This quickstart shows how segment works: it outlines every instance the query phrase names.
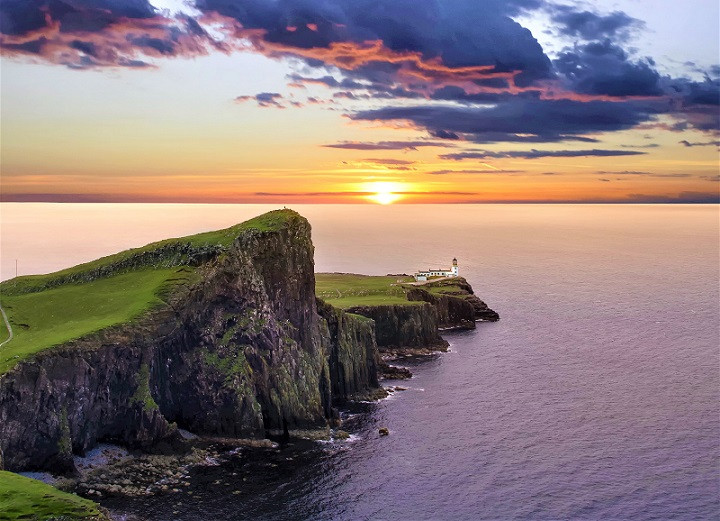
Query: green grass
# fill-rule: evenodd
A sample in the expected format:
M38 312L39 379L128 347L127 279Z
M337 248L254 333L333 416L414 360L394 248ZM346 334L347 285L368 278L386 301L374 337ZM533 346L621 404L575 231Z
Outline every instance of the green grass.
M0 348L0 376L19 362L43 350L115 325L131 321L162 302L178 284L188 283L194 278L193 269L188 264L194 265L220 255L240 236L246 233L260 233L280 231L303 218L292 210L276 210L228 228L180 238L168 239L125 251L50 274L19 277L0 283L0 302L7 313L13 329L14 338ZM0 323L0 343L9 337L4 325Z
M0 319L0 343L1 343L8 339L9 335L9 331L8 331L4 321L1 316Z
M0 283L0 293L7 295L14 295L42 290L68 283L83 282L121 272L136 269L143 266L158 267L170 267L188 264L193 255L204 254L212 256L220 254L229 247L238 236L247 231L267 232L280 230L301 217L293 210L275 210L228 228L179 238L167 239L149 244L145 246L124 251L50 274L40 275L22 276Z
M421 302L411 302L406 299L403 284L413 281L412 277L374 276L352 274L318 273L316 277L316 295L326 302L338 308L345 309L361 306L394 305L421 305Z
M452 284L452 282L450 281L445 280L437 283L441 285L433 285L432 283L420 286L423 289L434 295L440 296L445 295L457 296L461 297L469 294L466 290L458 285Z
M8 315L15 337L0 349L0 374L6 372L20 361L42 350L133 319L163 302L162 298L177 284L186 283L194 273L189 267L166 269L143 269L109 277L82 284L67 284L48 290L16 295L0 294L0 302Z
M93 502L68 493L62 492L51 486L39 481L6 471L0 471L0 521L28 520L73 519L107 519L101 513L97 505Z

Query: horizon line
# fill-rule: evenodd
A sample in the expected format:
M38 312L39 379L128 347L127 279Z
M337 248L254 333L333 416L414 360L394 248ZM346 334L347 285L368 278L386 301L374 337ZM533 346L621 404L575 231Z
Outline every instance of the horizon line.
M664 204L720 205L720 197L711 200L702 198L692 199L673 198L661 196L655 199L651 198L634 200L601 199L521 200L453 201L409 202L397 201L391 204L385 205L370 201L317 202L307 201L302 202L296 201L233 201L199 200L133 199L116 198L110 199L100 198L54 198L30 197L26 198L0 197L0 203L28 204L33 203L60 204L195 204L218 205L354 205L381 206L414 205L455 205L490 204L494 205L505 204L539 204L611 204L615 205Z

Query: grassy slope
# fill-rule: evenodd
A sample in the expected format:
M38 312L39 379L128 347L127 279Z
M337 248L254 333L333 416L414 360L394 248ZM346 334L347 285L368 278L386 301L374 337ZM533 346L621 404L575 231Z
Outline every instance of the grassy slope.
M421 305L421 302L411 302L406 299L402 283L413 281L412 277L372 276L351 274L319 273L316 276L316 292L317 296L333 306L343 309L359 306L392 305Z
M106 257L51 274L15 278L0 284L0 302L8 315L15 337L0 349L0 376L20 361L42 350L105 328L130 321L162 302L162 297L170 293L175 285L186 283L191 279L193 269L186 266L163 267L161 258L158 266L138 265L133 268L112 268L141 255L168 247L188 245L195 248L210 247L225 249L245 230L270 231L281 229L298 216L294 211L280 210L265 214L230 228L186 237L161 241ZM0 327L0 341L5 340L8 335L3 323ZM87 276L88 281L72 282L73 277Z
M460 296L469 294L463 289L458 286L452 285L446 285L442 286L428 286L430 287L419 286L423 289L434 295L438 295L439 296L443 295Z
M111 326L130 321L162 302L160 295L172 285L186 281L193 272L188 267L156 270L148 269L134 271L82 284L67 284L49 290L12 296L0 295L0 301L9 317L15 337L0 349L0 375L10 369L19 361L42 350Z
M227 248L244 231L252 229L260 231L273 231L281 228L289 222L291 218L299 216L295 212L288 210L279 210L267 213L237 225L225 229L198 234L190 236L163 240L138 248L134 248L50 274L40 275L22 276L0 283L0 293L5 295L25 293L43 290L49 287L54 283L75 276L91 273L104 268L120 264L134 257L138 257L145 253L164 248L181 245L188 245L194 248L213 247Z
M4 521L17 520L46 520L61 517L65 519L105 519L95 503L72 494L62 492L47 484L9 472L0 471L0 520Z

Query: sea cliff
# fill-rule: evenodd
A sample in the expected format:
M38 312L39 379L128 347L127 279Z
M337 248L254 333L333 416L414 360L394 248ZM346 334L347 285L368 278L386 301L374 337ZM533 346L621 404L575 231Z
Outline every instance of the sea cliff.
M0 466L12 471L45 470L62 473L74 470L73 455L82 455L104 440L145 451L165 453L184 450L180 427L196 434L239 438L287 437L338 425L337 406L351 400L384 396L377 374L387 369L379 354L410 348L444 349L448 346L438 333L442 327L474 327L475 319L497 320L462 278L450 286L431 284L421 287L393 287L393 304L341 306L317 298L310 224L297 213L283 209L225 230L156 243L46 276L22 277L0 284L0 298L19 334L0 355ZM94 307L77 311L78 319L89 317L70 339L66 328L52 329L41 312L34 320L28 302L69 303L62 295L99 298L92 291L112 291L117 285L123 298L134 295L127 315L102 316L103 292ZM69 321L75 311L57 307Z
M410 352L414 349L429 350L445 350L449 344L439 335L441 329L475 329L477 321L498 321L500 316L475 295L469 283L463 277L452 277L428 282L418 285L400 282L393 285L402 291L405 302L390 304L377 303L370 305L350 305L344 310L372 319L375 323L376 342L381 351L391 355L398 352Z
M52 287L109 277L147 265L193 271L193 275L164 296L162 304L128 322L106 328L32 354L0 376L0 447L6 469L16 471L33 469L72 470L72 454L83 454L98 442L106 440L141 449L167 451L180 447L179 426L196 433L240 437L286 436L297 430L324 428L335 414L332 405L378 387L373 330L364 320L323 306L319 314L315 297L313 252L308 221L293 212L284 211L271 214L272 225L242 227L227 245L205 248L202 257L164 256L151 248L136 255L125 255L120 265L92 267L92 271L47 282ZM165 251L187 251L182 245L161 245Z

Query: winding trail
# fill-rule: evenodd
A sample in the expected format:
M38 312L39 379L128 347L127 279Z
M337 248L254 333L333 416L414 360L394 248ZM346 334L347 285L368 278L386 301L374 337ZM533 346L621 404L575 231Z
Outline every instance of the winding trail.
M3 309L1 305L0 306L0 314L1 312L6 327L9 333L9 337L4 341L0 344L0 348L13 339L14 334L11 326L7 316L4 309Z

